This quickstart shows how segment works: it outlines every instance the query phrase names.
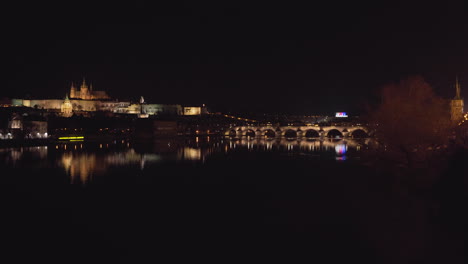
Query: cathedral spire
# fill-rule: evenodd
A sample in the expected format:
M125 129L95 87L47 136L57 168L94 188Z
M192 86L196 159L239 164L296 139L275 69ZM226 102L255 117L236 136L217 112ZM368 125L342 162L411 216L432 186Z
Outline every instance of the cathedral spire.
M456 100L460 100L461 98L461 94L460 96L461 92L460 85L459 83L458 76L456 76L456 82L455 84L456 94L454 99Z
M76 88L73 82L71 84L70 92L70 96L71 98L75 98L76 96L76 92L77 94Z

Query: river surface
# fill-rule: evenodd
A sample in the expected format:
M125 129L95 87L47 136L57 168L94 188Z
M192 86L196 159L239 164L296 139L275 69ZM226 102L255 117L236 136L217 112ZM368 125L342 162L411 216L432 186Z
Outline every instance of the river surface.
M372 144L372 139L351 140L336 140L238 139L201 137L181 140L161 140L143 143L123 141L105 142L70 142L44 146L0 149L2 177L1 196L4 253L19 262L45 260L63 263L97 261L119 263L166 262L263 262L267 261L333 263L355 262L366 263L397 263L428 260L427 250L434 247L434 225L426 214L425 201L409 200L394 192L395 180L380 174L364 159Z

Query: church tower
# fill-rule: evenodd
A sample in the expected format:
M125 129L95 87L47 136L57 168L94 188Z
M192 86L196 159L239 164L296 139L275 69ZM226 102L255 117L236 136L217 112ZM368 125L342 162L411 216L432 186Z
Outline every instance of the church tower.
M464 108L463 98L461 96L461 90L460 85L458 79L458 77L456 77L456 81L455 86L456 94L454 98L452 99L450 104L451 108L451 120L455 122L459 121L463 118Z
M83 99L89 99L90 95L89 97L89 90L84 78L83 77L83 82L80 88L80 96L81 94L80 98Z
M70 98L76 98L77 96L77 94L76 87L75 87L73 82L72 81L70 92Z

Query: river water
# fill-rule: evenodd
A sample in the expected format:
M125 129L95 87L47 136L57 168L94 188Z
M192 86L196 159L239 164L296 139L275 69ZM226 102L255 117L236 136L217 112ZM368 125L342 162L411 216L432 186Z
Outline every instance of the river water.
M123 140L111 142L69 142L44 146L0 149L2 177L1 197L3 212L3 252L20 262L45 259L64 263L98 261L121 263L198 261L209 262L262 262L274 260L293 262L342 263L346 261L358 261L362 263L402 263L408 260L423 261L429 258L426 251L434 247L434 227L425 210L425 203L414 199L410 202L394 192L395 180L383 174L379 175L365 157L372 145L372 139L352 140L337 140L237 139L200 137L180 140L160 140L152 142L136 143Z

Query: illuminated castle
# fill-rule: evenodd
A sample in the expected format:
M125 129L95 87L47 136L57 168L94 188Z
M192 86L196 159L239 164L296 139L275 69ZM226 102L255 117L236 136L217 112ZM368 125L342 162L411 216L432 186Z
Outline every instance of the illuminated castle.
M64 117L70 117L75 114L88 115L89 113L98 111L103 112L108 112L120 114L135 114L141 116L148 117L151 115L199 115L207 113L205 106L201 107L183 107L177 104L149 104L142 100L138 103L127 101L120 101L116 99L111 99L109 95L104 91L93 91L92 85L88 85L84 78L79 90L77 90L73 82L70 89L70 94L63 99L26 99L14 98L10 101L12 106L16 106L31 107L37 109L45 109L50 112L55 112Z
M458 78L456 78L455 89L456 89L456 93L455 97L451 100L450 104L451 118L452 121L459 121L464 118L463 117L464 111L464 106L463 99L461 96L460 85L458 81Z
M70 91L70 98L73 99L93 100L106 99L110 99L110 98L105 91L93 91L92 86L91 84L88 88L88 86L83 78L83 82L80 87L80 90L76 90L76 88L73 83L72 83Z

